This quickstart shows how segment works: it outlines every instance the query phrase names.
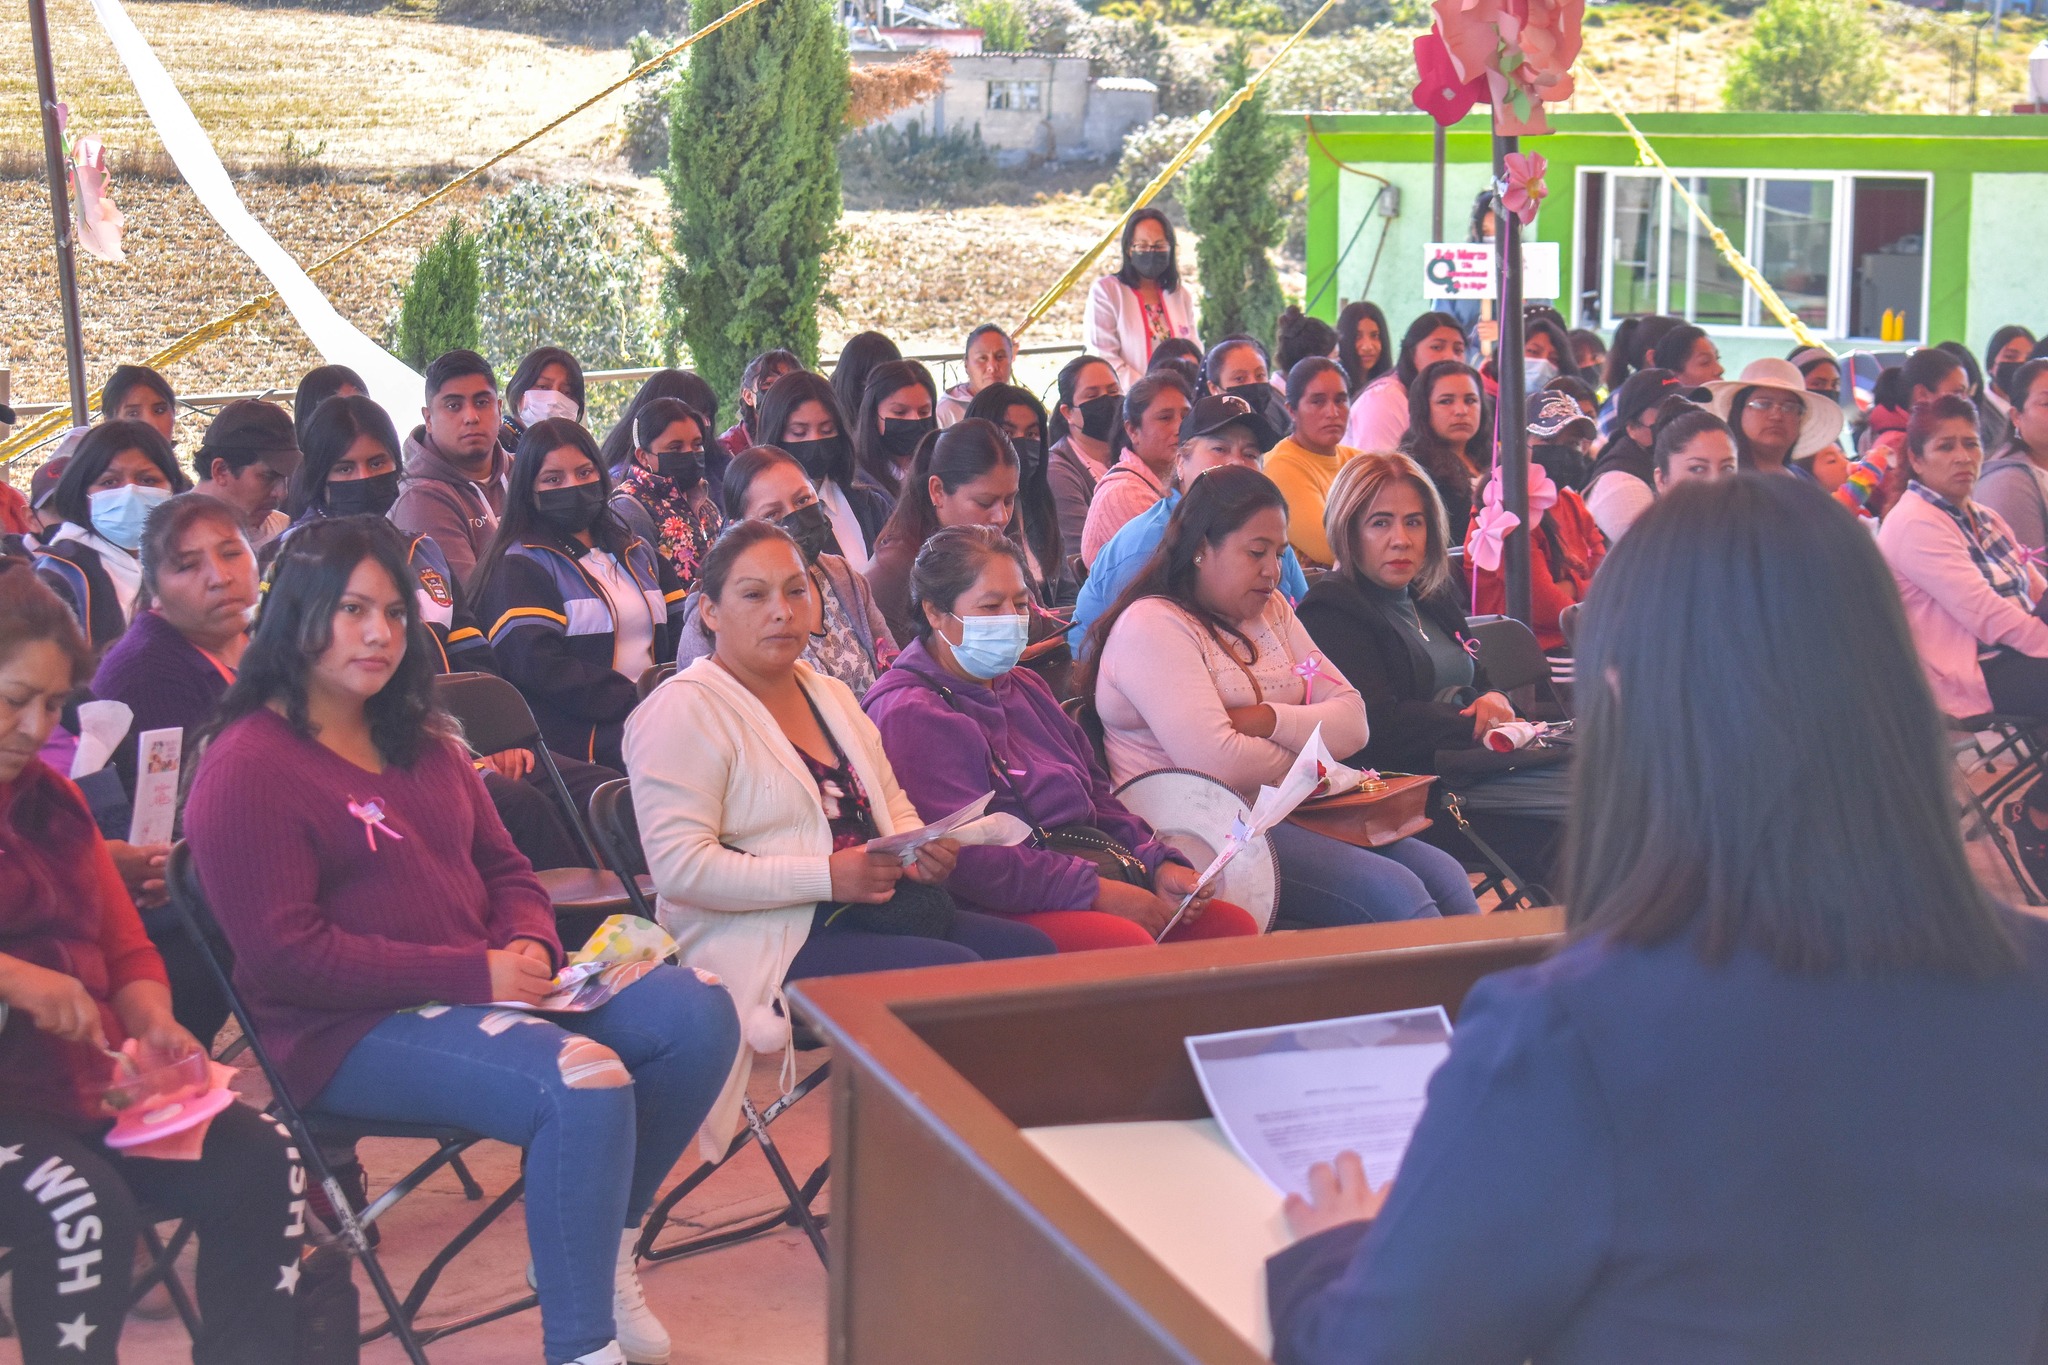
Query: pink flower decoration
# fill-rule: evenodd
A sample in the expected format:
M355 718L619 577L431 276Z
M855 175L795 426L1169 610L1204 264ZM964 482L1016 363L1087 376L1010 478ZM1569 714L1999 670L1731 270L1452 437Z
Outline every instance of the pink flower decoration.
M1532 461L1529 467L1527 496L1528 512L1532 520L1538 520L1559 501L1560 494L1557 485L1542 467Z
M1504 159L1505 169L1501 190L1504 207L1518 217L1525 226L1533 223L1542 202L1548 192L1544 177L1548 163L1540 153L1518 153L1509 153Z
M1304 680L1304 705L1313 704L1313 688L1316 680L1327 676L1323 670L1323 657L1320 652L1311 652L1299 663L1291 671Z
M1419 80L1411 96L1413 104L1441 125L1448 127L1458 123L1485 95L1484 80L1468 80L1458 73L1452 57L1441 38L1433 31L1415 37L1414 44Z
M1504 553L1504 541L1521 523L1519 518L1499 505L1497 501L1491 500L1477 512L1467 552L1468 560L1482 570L1493 573L1500 569Z
M76 140L74 157L74 206L78 220L78 242L89 254L103 261L122 262L125 258L121 243L125 220L108 193L109 178L104 148L98 138L89 135Z

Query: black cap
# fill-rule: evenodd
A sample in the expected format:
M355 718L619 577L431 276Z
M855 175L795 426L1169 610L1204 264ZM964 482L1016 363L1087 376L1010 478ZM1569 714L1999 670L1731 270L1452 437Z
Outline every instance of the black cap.
M1631 376L1621 387L1615 399L1615 416L1621 428L1637 421L1643 412L1656 406L1668 397L1677 396L1702 405L1713 397L1707 389L1684 387L1673 371L1648 367Z
M199 449L202 456L209 457L230 451L252 452L282 474L289 476L296 470L302 458L291 417L281 406L259 400L237 400L224 405L202 436ZM211 466L208 458L197 462L202 473Z
M1276 445L1280 438L1263 416L1241 397L1227 393L1207 396L1196 401L1183 421L1179 438L1183 443L1198 437L1214 435L1231 426L1244 426L1254 437L1262 454Z

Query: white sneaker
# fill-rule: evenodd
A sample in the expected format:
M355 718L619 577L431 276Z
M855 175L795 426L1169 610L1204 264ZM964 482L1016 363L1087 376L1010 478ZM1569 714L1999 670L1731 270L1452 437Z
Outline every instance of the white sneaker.
M626 1365L626 1360L617 1342L613 1341L594 1351L578 1357L568 1363L568 1365Z
M635 1264L635 1248L641 1231L628 1228L622 1232L615 1273L614 1314L618 1345L626 1360L635 1365L667 1365L671 1351L671 1338L664 1326L646 1302Z

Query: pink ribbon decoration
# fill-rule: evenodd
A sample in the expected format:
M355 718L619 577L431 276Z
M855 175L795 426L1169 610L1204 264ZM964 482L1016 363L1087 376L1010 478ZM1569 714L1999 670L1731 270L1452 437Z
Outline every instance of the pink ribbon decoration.
M1504 541L1521 523L1520 518L1499 505L1497 499L1490 499L1476 515L1467 557L1478 568L1487 572L1499 572L1504 554Z
M1500 182L1502 202L1507 211L1515 214L1525 226L1532 224L1548 191L1544 178L1547 168L1547 161L1539 152L1521 153L1508 153L1504 160L1505 173Z
M1556 483L1541 466L1532 461L1529 465L1527 499L1529 516L1533 522L1539 520L1550 509L1558 503L1560 496Z
M380 831L394 840L403 840L404 836L388 824L380 802L373 800L366 803L358 803L352 797L347 804L349 813L364 824L367 842L372 853L377 851L377 836Z
M1311 652L1299 663L1291 671L1304 680L1304 705L1313 704L1313 687L1316 680L1329 676L1323 672L1323 657L1320 652Z
M1480 642L1475 638L1461 634L1455 637L1460 646L1475 662L1479 659L1481 651Z
M116 263L126 261L121 242L125 221L109 193L110 174L103 145L96 136L86 135L73 140L68 131L69 106L59 103L56 110L59 131L68 162L66 169L77 226L78 245L97 259Z

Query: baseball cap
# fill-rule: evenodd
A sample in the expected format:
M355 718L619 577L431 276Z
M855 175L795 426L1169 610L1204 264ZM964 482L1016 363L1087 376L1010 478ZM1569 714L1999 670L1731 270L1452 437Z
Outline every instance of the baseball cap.
M1665 369L1647 368L1631 376L1621 387L1615 399L1615 417L1622 428L1635 422L1644 412L1671 396L1677 396L1704 405L1712 396L1705 388L1688 388L1681 384L1674 372Z
M35 470L31 478L29 500L31 508L40 509L52 495L71 457L67 454L58 454L47 460Z
M281 406L260 400L237 400L224 405L201 438L196 466L203 472L211 466L211 457L232 452L253 453L285 477L295 472L302 459L292 419Z
M1567 393L1554 390L1541 390L1529 396L1527 426L1530 436L1549 442L1563 436L1574 435L1590 438L1597 435L1597 427L1593 419L1585 416L1577 401Z
M1262 453L1278 443L1279 437L1264 417L1244 399L1234 394L1216 394L1200 398L1191 408L1182 425L1179 438L1183 443L1198 437L1214 435L1231 426L1241 426L1251 431Z

